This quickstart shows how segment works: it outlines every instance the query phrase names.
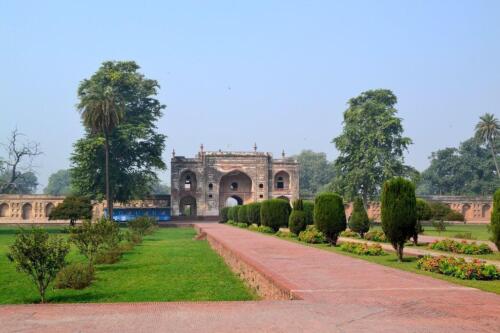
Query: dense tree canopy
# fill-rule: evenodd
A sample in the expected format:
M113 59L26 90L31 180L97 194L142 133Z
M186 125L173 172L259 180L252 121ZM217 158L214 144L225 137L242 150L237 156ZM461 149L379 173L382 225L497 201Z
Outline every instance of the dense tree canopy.
M318 193L321 188L328 184L332 180L334 173L334 168L333 164L327 160L325 153L317 152L310 150L303 150L299 155L295 156L300 164L300 192L301 196L313 196Z
M412 142L410 138L403 136L403 128L401 119L397 117L397 110L395 106L397 102L396 96L389 90L381 89L367 91L356 97L349 100L348 109L344 112L343 131L333 142L340 154L335 163L336 169L336 176L334 181L331 185L331 189L340 192L346 199L351 199L360 194L365 204L371 199L379 195L381 187L384 181L395 176L404 176L411 177L418 174L416 170L404 164L404 153Z
M61 196L65 196L70 195L73 191L71 184L71 175L69 170L64 170L64 169L56 172L51 175L48 180L48 185L44 189L44 193L50 195Z
M460 144L459 148L445 148L432 153L430 166L421 174L421 179L417 191L420 194L430 194L437 195L441 194L460 195L491 195L496 189L500 187L500 182L496 174L496 168L489 149L481 141L476 138L472 138ZM500 146L499 139L495 145Z
M147 78L139 72L139 66L133 61L125 62L105 62L101 67L90 79L82 81L78 91L79 99L83 98L89 86L105 89L112 88L115 94L119 95L124 107L123 118L118 126L109 133L109 145L110 185L115 201L125 201L151 193L153 184L159 182L155 170L162 170L166 168L162 155L165 145L166 136L157 132L156 121L160 118L165 107L156 97L159 86L158 82ZM85 137L76 142L72 158L72 183L79 194L88 196L93 199L103 199L105 191L105 180L104 167L105 163L104 152L105 140L102 134L94 131L87 127Z

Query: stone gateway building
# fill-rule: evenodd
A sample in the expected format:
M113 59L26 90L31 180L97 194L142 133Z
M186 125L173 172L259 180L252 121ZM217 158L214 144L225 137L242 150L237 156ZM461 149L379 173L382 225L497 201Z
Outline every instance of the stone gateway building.
M246 204L273 198L282 198L290 201L299 197L299 163L293 158L286 158L283 153L281 159L274 159L270 153L258 152L255 146L253 152L205 152L202 145L197 156L193 158L173 155L171 162L171 202L172 216L199 217L218 216L220 209L226 206L237 204Z

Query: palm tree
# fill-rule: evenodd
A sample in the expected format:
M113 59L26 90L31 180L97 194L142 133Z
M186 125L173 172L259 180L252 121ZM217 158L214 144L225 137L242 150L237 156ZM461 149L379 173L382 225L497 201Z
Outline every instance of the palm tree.
M109 176L109 137L115 127L117 127L123 118L124 110L124 104L119 94L114 91L110 86L103 89L99 87L88 87L90 88L81 95L81 99L78 108L82 117L83 124L94 133L102 134L105 139L105 176L106 198L109 218L112 220L113 216L113 198L110 191Z
M480 117L480 121L478 123L475 128L475 135L480 141L489 145L493 159L495 164L497 175L500 179L500 172L496 156L495 147L496 140L500 135L500 121L492 114L486 113Z

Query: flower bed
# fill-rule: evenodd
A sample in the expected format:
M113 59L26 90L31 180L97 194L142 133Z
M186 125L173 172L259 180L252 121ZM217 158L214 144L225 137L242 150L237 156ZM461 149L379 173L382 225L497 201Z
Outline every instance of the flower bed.
M431 249L450 252L464 254L472 254L476 255L485 254L490 254L493 252L488 245L483 243L479 244L475 243L476 242L469 243L465 241L461 241L461 242L449 239L442 240L436 241L427 246Z
M352 242L345 242L340 245L340 249L343 251L361 255L378 256L387 254L382 250L382 249L381 245L377 244L356 243Z
M360 238L360 235L357 233L350 230L344 230L346 231L341 232L340 236L342 237L355 238Z
M375 230L369 232L364 235L364 239L371 241L382 242L387 242L387 239L383 231L379 230Z
M264 226L258 226L254 224L253 224L248 227L249 230L258 232L265 233L273 234L275 232L270 227Z
M299 240L304 242L313 244L324 243L326 242L326 238L323 233L319 231L313 226L308 226L305 230L299 233L298 238Z
M462 258L458 258L443 256L435 257L429 256L425 256L417 261L417 267L422 270L446 275L466 280L491 280L500 279L500 273L495 265L488 264L480 260L475 260L471 262L467 262Z

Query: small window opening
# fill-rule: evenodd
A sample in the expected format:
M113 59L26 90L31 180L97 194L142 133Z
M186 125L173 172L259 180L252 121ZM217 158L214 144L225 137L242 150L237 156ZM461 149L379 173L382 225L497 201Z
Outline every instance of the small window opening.
M233 182L230 187L231 190L237 190L238 188L238 183L234 182Z

